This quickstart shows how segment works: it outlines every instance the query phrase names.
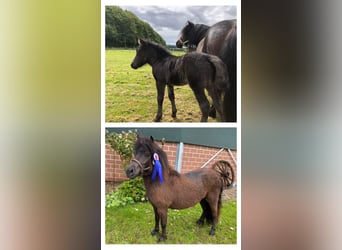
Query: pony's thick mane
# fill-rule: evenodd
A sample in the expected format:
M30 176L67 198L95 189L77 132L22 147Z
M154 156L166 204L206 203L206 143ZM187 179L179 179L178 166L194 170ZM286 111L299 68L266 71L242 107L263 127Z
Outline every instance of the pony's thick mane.
M161 163L163 167L164 168L168 170L170 175L180 176L179 175L179 173L171 168L169 164L167 155L164 150L155 143L156 142L151 141L151 139L144 137L138 137L135 147L137 148L138 146L142 144L146 146L151 152L153 155L153 153L157 153L159 156Z
M153 143L153 144L155 147L156 151L158 154L162 163L163 168L167 168L169 171L169 173L170 175L179 176L179 173L171 168L169 164L167 155L163 149L159 147L156 143Z

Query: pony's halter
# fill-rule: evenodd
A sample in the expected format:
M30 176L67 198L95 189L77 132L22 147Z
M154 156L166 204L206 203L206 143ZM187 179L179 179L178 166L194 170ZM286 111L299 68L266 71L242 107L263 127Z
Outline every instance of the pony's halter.
M135 159L130 160L133 162L137 163L140 168L142 172L142 175L146 175L147 171L151 170L151 166L149 165L148 165L144 167L142 163L138 160L134 158Z

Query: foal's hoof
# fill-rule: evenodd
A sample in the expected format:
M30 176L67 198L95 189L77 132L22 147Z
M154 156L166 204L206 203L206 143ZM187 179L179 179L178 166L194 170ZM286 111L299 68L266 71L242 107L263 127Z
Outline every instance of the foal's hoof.
M211 229L209 233L210 236L214 236L215 234L215 229Z
M216 117L216 109L213 107L211 107L209 114L209 116L213 118L214 120Z
M155 117L153 121L154 122L160 122L161 121L161 117Z

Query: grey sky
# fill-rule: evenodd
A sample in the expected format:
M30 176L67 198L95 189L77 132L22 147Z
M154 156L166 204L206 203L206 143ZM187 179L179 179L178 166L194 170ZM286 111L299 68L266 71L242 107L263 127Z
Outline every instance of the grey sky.
M122 8L132 12L142 20L150 24L154 30L158 32L163 37L167 44L171 44L175 45L179 32L184 26L188 20L194 23L199 23L208 25L212 25L225 19L234 19L237 15L237 10L236 6L119 6Z

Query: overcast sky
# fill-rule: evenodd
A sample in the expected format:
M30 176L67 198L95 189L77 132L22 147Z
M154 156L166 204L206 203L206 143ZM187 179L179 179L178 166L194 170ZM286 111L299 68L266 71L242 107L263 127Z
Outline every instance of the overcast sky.
M236 6L119 6L122 8L132 12L142 20L150 24L152 28L160 34L166 42L168 44L175 45L179 33L188 20L194 23L199 23L209 25L209 26L226 19L232 19L236 18L237 12Z

